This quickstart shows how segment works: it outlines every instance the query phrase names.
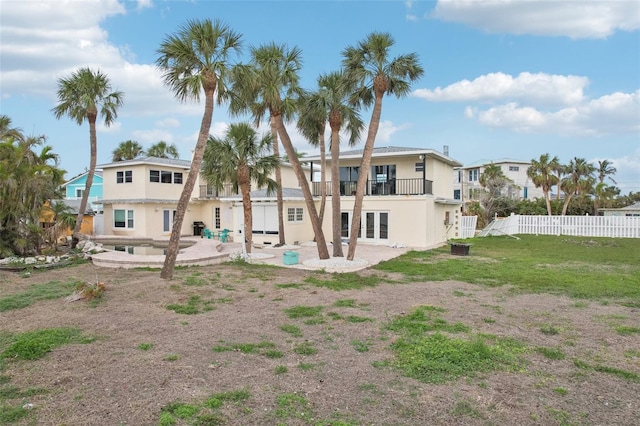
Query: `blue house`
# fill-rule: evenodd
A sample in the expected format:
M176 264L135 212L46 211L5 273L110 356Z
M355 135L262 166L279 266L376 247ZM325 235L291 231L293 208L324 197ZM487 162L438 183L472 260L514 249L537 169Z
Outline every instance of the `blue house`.
M84 194L88 172L85 172L72 178L62 185L65 190L65 199L70 200L80 200ZM103 182L102 171L96 171L94 174L92 185L89 192L88 201L95 212L101 213L103 209L102 205L103 193Z

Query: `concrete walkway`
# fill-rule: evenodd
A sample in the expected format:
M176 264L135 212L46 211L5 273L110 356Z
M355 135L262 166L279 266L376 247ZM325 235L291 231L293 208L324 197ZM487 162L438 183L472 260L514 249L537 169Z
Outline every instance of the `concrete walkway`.
M246 260L251 263L260 263L292 268L311 270L323 270L327 272L349 272L364 269L378 263L398 256L411 249L406 247L392 247L384 245L358 244L356 252L356 258L352 261L347 261L345 257L320 260L315 243L310 242L299 245L289 245L277 248L268 246L252 248L252 253L247 255ZM217 264L231 260L242 256L242 243L222 243L218 240L195 237L182 237L180 243L193 243L190 247L181 248L176 261L176 266L200 266ZM165 259L165 255L134 255L118 251L107 251L92 255L92 261L97 266L115 268L132 268L145 267L162 268ZM98 241L107 244L114 242L124 244L142 241L138 239L130 239L104 236L94 238ZM296 264L284 264L284 252L296 252L298 258ZM168 244L168 239L162 240L143 240L148 244L164 245ZM346 257L348 246L343 245L343 251ZM329 252L331 255L332 249L329 244Z

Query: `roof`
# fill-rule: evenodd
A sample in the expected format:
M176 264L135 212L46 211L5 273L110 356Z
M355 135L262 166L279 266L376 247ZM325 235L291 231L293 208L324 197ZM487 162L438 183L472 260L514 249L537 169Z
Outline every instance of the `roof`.
M282 188L282 196L284 201L291 200L304 200L304 196L302 190L298 188ZM276 200L276 195L275 190L271 195L267 195L267 189L259 189L261 190L250 191L250 197L252 201L257 201ZM241 201L243 197L239 194L231 196L219 198L222 201Z
M64 199L60 200L55 200L63 203L69 207L71 209L72 213L77 214L79 211L81 200L79 199L70 200L68 199ZM91 215L95 214L95 212L92 208L90 202L87 202L87 203L84 214L87 215Z
M463 166L459 169L477 168L481 167L486 166L492 163L497 165L504 164L517 164L530 165L532 161L527 161L507 158L498 159L492 160L484 159L478 160Z
M372 158L379 157L404 156L415 156L424 155L438 160L455 167L462 166L462 163L436 150L425 148L388 146L386 147L373 147ZM362 158L364 151L364 149L339 152L339 158L342 159ZM319 161L321 156L311 156L309 157L304 157L304 161ZM329 153L325 159L330 160L331 156Z
M143 158L139 158L104 164L96 166L103 169L127 166L141 165L146 164L171 166L186 169L190 169L191 165L191 162L187 160L164 158L154 157L147 157Z
M631 205L619 208L601 208L598 210L603 211L640 211L640 202L637 202Z
M88 175L88 171L86 171L73 177L68 180L63 184L60 186L64 187L68 185L82 177ZM102 170L95 170L94 172L94 176L98 176L102 178L103 174Z

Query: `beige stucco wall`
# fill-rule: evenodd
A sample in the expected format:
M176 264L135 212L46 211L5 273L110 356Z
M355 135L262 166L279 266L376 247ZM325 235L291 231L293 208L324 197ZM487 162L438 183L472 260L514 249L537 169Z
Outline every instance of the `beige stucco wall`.
M157 199L178 200L181 194L188 175L189 171L182 168L173 167L164 165L157 165L141 164L120 167L108 168L104 169L103 174L103 190L105 199ZM150 170L155 170L175 172L179 172L183 174L183 184L151 182L149 178ZM117 172L132 170L132 182L128 183L117 183ZM192 197L199 193L199 179L196 179L196 183L193 190Z

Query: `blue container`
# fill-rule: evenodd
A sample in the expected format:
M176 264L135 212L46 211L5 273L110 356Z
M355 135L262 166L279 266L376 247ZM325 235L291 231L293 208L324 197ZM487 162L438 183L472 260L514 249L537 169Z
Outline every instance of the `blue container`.
M291 251L285 251L283 255L283 261L284 265L293 265L298 264L299 260L299 253Z

